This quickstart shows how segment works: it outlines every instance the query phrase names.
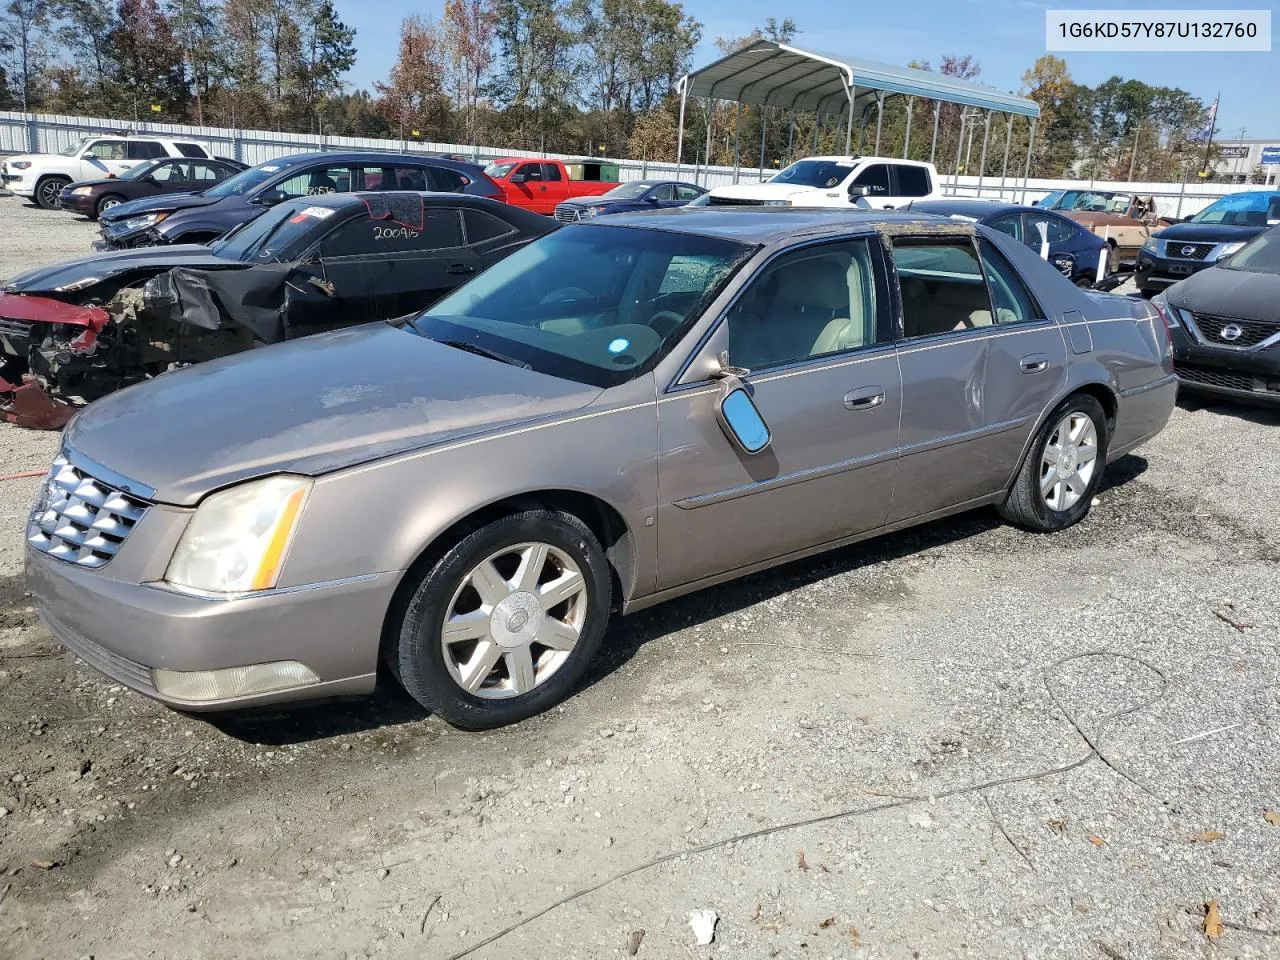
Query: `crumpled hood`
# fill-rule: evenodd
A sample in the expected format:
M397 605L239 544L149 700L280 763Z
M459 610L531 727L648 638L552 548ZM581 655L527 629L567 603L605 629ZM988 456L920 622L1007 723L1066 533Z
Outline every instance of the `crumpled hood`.
M133 217L148 213L163 211L175 211L213 205L223 198L215 197L208 197L198 194L176 193L166 194L163 193L126 202L103 212L99 219L108 225L114 225Z
M1153 235L1158 239L1170 241L1210 242L1219 243L1244 242L1262 232L1267 227L1184 222L1160 229Z
M1201 271L1167 289L1165 296L1170 304L1197 313L1204 313L1214 316L1269 321L1280 319L1280 275L1237 270L1216 266Z
M179 266L202 269L237 268L248 266L238 261L225 259L214 255L208 246L197 244L184 244L162 247L147 247L92 255L49 266L38 267L20 274L3 287L5 291L16 293L54 293L58 288L92 278L95 283L135 271L146 272L160 272Z
M73 450L155 491L157 501L191 505L211 491L252 478L286 471L311 476L582 407L599 395L600 389L563 380L452 348L391 325L378 323L300 339L195 365L107 396L82 411L67 428L64 442Z

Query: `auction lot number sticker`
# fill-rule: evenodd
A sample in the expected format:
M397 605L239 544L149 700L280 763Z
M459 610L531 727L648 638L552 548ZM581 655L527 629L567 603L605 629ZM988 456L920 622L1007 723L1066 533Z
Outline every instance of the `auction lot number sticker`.
M1046 10L1046 51L1271 51L1271 10L1138 10L1102 9L1098 10Z

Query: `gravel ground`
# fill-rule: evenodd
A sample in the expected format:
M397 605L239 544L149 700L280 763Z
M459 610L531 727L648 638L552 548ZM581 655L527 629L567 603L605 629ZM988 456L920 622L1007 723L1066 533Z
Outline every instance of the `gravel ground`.
M37 481L0 481L0 954L6 958L545 957L1169 958L1280 957L1280 507L1276 476L1279 415L1240 407L1185 404L1162 435L1113 466L1090 519L1058 536L1026 535L982 511L827 555L655 608L615 624L588 686L558 710L516 728L479 735L454 731L391 690L365 701L207 722L169 712L106 681L56 648L23 597L20 529ZM0 277L33 263L84 251L91 228L0 199ZM5 471L43 468L57 438L0 426ZM695 947L688 914L706 907L719 915L713 946ZM1216 944L1202 930L1210 899L1227 925Z

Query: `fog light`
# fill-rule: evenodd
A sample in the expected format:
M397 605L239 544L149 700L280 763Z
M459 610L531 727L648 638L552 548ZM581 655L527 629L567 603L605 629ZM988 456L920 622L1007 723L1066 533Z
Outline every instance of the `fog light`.
M294 661L269 663L207 671L176 671L153 669L153 679L157 691L164 696L187 701L209 701L250 696L318 683L319 677L304 664Z

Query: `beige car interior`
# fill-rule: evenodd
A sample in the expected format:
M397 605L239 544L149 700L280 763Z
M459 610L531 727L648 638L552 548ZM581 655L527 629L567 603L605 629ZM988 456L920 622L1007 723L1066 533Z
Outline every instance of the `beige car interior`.
M854 349L874 341L875 327L874 292L865 244L849 244L834 250L789 256L770 267L750 285L730 311L727 319L730 357L735 365L756 369Z

